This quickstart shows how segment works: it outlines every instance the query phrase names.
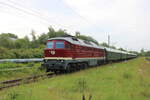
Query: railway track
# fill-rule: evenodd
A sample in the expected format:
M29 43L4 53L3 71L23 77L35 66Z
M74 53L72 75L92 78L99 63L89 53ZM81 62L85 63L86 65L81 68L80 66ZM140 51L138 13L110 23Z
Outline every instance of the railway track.
M9 71L14 71L18 70L29 69L33 67L23 67L21 68L10 68L0 69L0 72Z
M8 80L6 81L0 82L0 91L4 89L12 87L21 85L22 84L26 84L39 81L41 79L51 78L57 75L53 73L47 73L45 74L32 76L24 78L20 78L12 80Z
M149 61L150 61L150 57L146 57L145 59Z
M26 84L39 81L41 79L51 78L57 75L65 74L63 73L55 73L57 74L53 73L45 73L47 74L37 75L36 75L24 78L20 78L12 80L8 80L6 81L0 82L0 91L4 89L12 87L17 86L24 84ZM103 64L107 64L109 63L105 63Z

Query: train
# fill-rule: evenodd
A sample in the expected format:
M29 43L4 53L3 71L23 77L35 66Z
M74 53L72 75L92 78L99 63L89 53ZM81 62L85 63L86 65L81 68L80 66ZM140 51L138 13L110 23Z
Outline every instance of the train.
M44 59L42 65L42 67L46 69L47 72L51 71L56 73L57 72L71 72L76 70L85 69L92 66L96 66L109 62L126 60L135 58L138 56L135 54L126 52L109 48L108 48L101 46L98 45L92 42L76 38L77 37L71 36L60 36L62 37L57 37L48 39L46 44L46 48L44 50Z

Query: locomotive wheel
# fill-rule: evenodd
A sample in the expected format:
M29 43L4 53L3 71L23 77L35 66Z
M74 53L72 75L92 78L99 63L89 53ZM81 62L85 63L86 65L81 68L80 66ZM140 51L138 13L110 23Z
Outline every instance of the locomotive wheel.
M67 66L66 73L70 73L71 71L71 64L68 64Z
M86 66L84 62L81 66L82 69L86 69Z
M88 64L86 63L84 63L84 67L85 69L88 68Z
M50 69L46 69L46 72L50 72Z
M58 71L55 70L54 72L55 74L59 74Z
M86 64L82 63L80 65L80 70L85 69L85 65Z
M77 70L77 64L75 62L73 65L73 72L76 72Z

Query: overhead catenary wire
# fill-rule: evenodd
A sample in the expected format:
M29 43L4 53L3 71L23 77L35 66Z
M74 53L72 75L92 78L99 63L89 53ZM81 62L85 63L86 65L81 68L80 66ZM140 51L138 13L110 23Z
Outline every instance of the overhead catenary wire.
M23 8L30 11L30 13L33 12L31 13L35 15L36 13L36 16L40 17L40 19L44 19L46 21L48 20L44 17L40 15L40 12L34 9L35 10L27 8L26 9L23 5L17 4L19 3L12 1L14 0L6 0L9 2L13 4ZM68 8L69 6L69 10L70 8L72 12L73 12L83 20L87 23L87 24L96 26L96 27L98 26L89 21L84 17L82 16L78 13L72 8L70 6L66 5ZM70 27L62 25L60 23L57 23L58 25L69 28L71 27L69 26ZM58 0L63 2L65 1L62 0ZM50 16L46 16L46 17L51 18ZM25 10L24 12L26 12ZM56 22L55 21L55 23L56 23Z
M91 24L91 22L90 22L85 18L78 13L72 8L68 5L66 5L70 10L71 8L72 13L73 12L83 20L88 24ZM59 0L59 1L64 2L63 0Z
M50 25L51 22L55 23L60 26L67 27L63 25L62 25L59 23L57 23L53 21L50 22L49 20L41 16L40 13L35 12L27 10L27 9L22 6L21 7L14 3L14 4L18 6L14 6L14 5L3 2L0 1L0 5L6 6L17 10L26 14L29 15L33 16L42 20L42 23L43 21L46 25Z
M18 2L14 2L14 0L7 0L8 2L12 3L18 6L20 6L22 7L29 10L30 11L34 13L35 13L41 16L41 14L40 14L41 12L38 11L39 9L31 9L24 7L24 5L20 4ZM63 25L59 23L58 24L60 24L60 26L62 26L68 28L68 29L70 28L70 29L72 29L72 27L74 27L74 25L69 25L69 26L67 25L64 26L64 25ZM58 20L58 17L57 18L55 17L55 18L52 18L51 16L48 15L42 15L43 17L48 17L50 19L51 18L51 19L55 19L56 20L57 19ZM55 22L57 22L55 21ZM59 21L60 22L60 21Z
M14 6L3 2L0 2L0 5L3 5L17 10L27 14L30 15L37 17L35 14L28 12L27 11ZM40 18L39 16L38 18ZM47 22L46 21L46 23L47 23Z
M71 12L73 12L83 20L84 20L87 24L92 25L96 27L100 27L98 26L92 22L90 21L86 18L81 15L71 7L70 6L66 4L67 7L73 11ZM58 0L63 2L65 1L63 0ZM99 30L99 29L98 28L98 30ZM101 31L101 30L100 29L100 31ZM104 33L105 33L105 32L104 31Z
M13 4L23 8L37 15L47 20L46 17L52 18L53 17L45 16L44 14L44 17L42 13L42 17L41 14L41 12L37 11L39 10L31 9L27 8L23 5L13 1L14 0L6 0L9 2Z
M13 16L20 17L18 18L24 19L21 15L10 12L9 13L3 10L1 10L1 13L9 14L13 14ZM43 21L39 21L39 23L40 23L46 27L50 25L50 24Z
M14 0L7 0L9 2L20 7L21 7L40 16L40 17L44 18L45 20L52 19L56 21L52 21L58 25L64 27L64 28L72 29L73 25L64 25L59 23L59 24L57 20L58 20L58 17L56 18L56 17L52 17L48 15L45 15L45 14L41 14L41 12L39 11L39 9L36 8L36 9L30 8L30 7L27 8L23 4L17 2L14 2ZM60 20L59 22L61 22ZM29 8L30 8L30 9ZM42 16L41 16L42 15Z
M69 26L63 25L59 23L58 23L55 21L56 22L52 21L51 22L47 19L53 19L49 16L47 16L40 14L42 13L37 10L30 9L23 6L24 5L18 4L19 3L12 1L14 0L6 0L10 3L12 4L10 4L2 2L0 2L1 5L4 5L12 8L20 11L26 14L31 15L35 17L39 18L43 21L41 22L45 21L43 22L47 24L45 25L51 25L49 23L53 22L60 26L64 26L62 27L70 29L72 28ZM71 10L72 11L77 15L88 24L90 25L94 25L95 27L99 27L98 26L92 23L78 13L72 8L68 5L67 5ZM58 0L61 1L63 2L63 0Z

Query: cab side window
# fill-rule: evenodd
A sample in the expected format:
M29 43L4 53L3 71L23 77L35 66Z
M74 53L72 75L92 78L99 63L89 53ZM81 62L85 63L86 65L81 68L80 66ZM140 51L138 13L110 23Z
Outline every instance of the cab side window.
M64 42L58 41L56 43L56 47L54 48L59 49L64 49L65 45L64 47Z

